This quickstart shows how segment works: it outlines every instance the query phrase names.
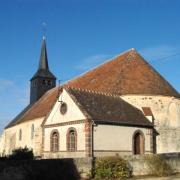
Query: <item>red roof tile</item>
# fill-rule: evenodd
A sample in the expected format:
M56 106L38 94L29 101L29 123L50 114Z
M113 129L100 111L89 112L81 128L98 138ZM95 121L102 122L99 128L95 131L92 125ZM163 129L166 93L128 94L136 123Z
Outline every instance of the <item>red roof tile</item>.
M72 87L92 90L107 93L119 95L130 94L142 94L159 95L172 96L179 97L179 93L157 72L153 68L134 50L130 50L116 57L112 60L103 64L76 78L66 83L64 86L68 86ZM56 87L44 94L37 102L32 105L27 106L14 120L10 122L6 129L17 124L37 118L46 116L50 111L55 102L58 95L58 88ZM109 111L113 111L111 106L107 106L109 109Z
M105 63L74 79L68 82L68 86L76 87L80 88L87 89L114 94L122 95L129 94L142 94L159 95L174 96L179 97L179 93L156 71L133 49L120 55L116 57L112 60Z
M142 107L143 112L145 116L153 116L153 114L150 107Z

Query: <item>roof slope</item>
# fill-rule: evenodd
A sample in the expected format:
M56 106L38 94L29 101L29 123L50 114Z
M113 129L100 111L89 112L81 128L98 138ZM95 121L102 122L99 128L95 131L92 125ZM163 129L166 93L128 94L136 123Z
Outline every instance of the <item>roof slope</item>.
M59 92L58 93L58 88L53 88L44 94L38 101L31 105L29 105L17 116L5 127L8 128L23 122L38 118L46 116L51 110L53 106L57 99Z
M88 89L103 92L114 94L122 95L129 94L142 94L159 95L163 95L179 97L179 93L156 71L152 67L133 49L132 49L116 57L112 60L107 62L88 72L66 83L70 86L84 89Z
M86 116L86 117L91 119L97 123L105 123L105 124L109 123L125 125L142 126L151 126L152 128L152 123L148 120L146 118L141 111L125 101L120 98L120 96L116 96L108 94L103 94L98 92L94 92L87 90L71 88L66 88L69 93L75 102Z
M160 75L133 49L122 54L110 61L88 72L83 75L76 78L66 83L64 86L71 87L86 89L93 91L95 91L119 95L130 94L140 94L163 95L179 97L179 93ZM58 95L58 87L56 87L46 93L35 103L26 107L19 115L10 122L6 128L10 127L23 122L37 118L46 116L50 111L56 100ZM106 106L107 113L110 109L117 112L117 109L113 110L114 106ZM103 113L106 110L101 109ZM95 117L98 118L98 116Z

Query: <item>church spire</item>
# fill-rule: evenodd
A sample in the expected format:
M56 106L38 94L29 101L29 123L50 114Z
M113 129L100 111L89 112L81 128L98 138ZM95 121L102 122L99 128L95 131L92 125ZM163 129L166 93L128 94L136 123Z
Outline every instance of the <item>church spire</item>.
M40 57L39 62L39 66L37 71L31 79L30 81L31 81L30 99L30 104L31 104L37 101L44 93L53 88L56 86L56 78L50 70L49 68L47 55L46 42L45 36L43 36L43 39L41 49Z
M39 70L49 70L48 61L47 53L46 46L46 39L44 35L43 37L42 45L41 49L41 53L39 63Z

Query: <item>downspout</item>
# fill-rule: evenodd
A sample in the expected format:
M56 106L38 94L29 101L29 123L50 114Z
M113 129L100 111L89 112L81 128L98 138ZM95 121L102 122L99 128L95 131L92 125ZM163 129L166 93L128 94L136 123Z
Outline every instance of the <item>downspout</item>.
M91 147L92 154L92 158L94 158L94 126L95 124L93 120L92 121L91 133L92 141L91 139L92 146L91 144L92 148Z
M92 151L92 159L91 164L92 162L92 166L91 173L93 178L95 175L95 162L94 149L94 126L96 125L94 121L92 119L91 133L92 140L91 141L92 144L91 145L92 149L91 147Z

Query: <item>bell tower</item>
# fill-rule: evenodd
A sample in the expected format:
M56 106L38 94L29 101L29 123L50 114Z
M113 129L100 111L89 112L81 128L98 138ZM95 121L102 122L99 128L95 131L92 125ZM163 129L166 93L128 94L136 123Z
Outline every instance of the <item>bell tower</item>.
M46 39L43 35L43 39L42 44L40 57L38 70L37 71L31 79L30 82L30 104L31 104L37 101L44 93L53 88L56 86L56 78L53 74L49 69L47 53L46 46Z

